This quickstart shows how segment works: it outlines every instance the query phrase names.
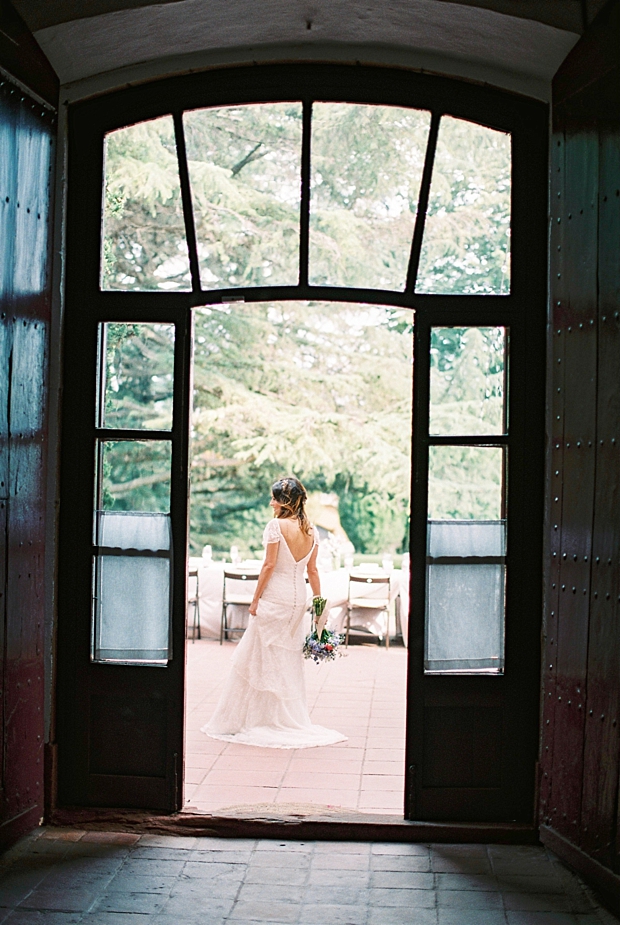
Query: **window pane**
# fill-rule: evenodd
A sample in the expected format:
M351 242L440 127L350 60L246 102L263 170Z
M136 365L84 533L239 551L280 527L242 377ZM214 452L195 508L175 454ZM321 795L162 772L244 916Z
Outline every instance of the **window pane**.
M170 430L172 423L175 327L170 324L106 323L101 326L102 375L104 379L102 387L103 400L100 415L100 427L124 429Z
M480 434L498 434L504 432L504 397L506 338L505 328L451 328L431 328L430 395L429 430L432 435L461 436Z
M427 568L427 600L425 670L430 671L485 671L500 672L503 668L504 612L504 580L505 566L501 564L431 565Z
M170 509L171 444L167 441L151 441L114 440L102 441L100 449L101 457L101 497L96 507L109 511L143 511L168 513Z
M444 294L501 294L510 292L510 208L511 186L511 140L510 135L469 122L446 116L441 119L416 290L421 293Z
M499 447L448 446L431 446L429 450L429 481L428 514L429 520L501 520L503 515L503 487L504 449Z
M313 284L404 290L430 121L429 112L394 107L335 103L315 103L313 107L309 281Z
M433 558L446 557L477 557L504 556L506 544L506 521L473 521L440 520L442 521L428 521L428 556Z
M129 512L98 512L96 519L96 543L99 551L95 558L93 648L93 660L100 661L164 662L169 658L171 599L170 589L171 540L169 515Z
M170 115L110 132L105 138L105 168L101 270L101 287L110 290L191 290L188 252L183 214L173 121Z
M301 171L302 103L270 103L199 110L184 114L184 123L202 287L207 289L257 285L297 285L299 273L299 238Z

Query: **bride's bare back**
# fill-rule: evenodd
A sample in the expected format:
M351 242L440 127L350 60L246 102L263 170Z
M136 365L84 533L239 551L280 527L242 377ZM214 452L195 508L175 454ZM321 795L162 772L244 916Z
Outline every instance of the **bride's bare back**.
M291 553L296 561L299 561L307 555L313 546L314 540L313 535L309 535L300 528L297 518L278 518L280 529L283 537Z

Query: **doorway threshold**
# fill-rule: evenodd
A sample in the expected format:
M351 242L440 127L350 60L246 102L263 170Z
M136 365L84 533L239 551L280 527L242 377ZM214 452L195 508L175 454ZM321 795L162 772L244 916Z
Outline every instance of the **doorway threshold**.
M116 809L63 808L54 810L46 820L46 825L80 827L87 830L122 831L137 833L204 837L285 839L295 841L347 841L409 843L432 843L539 844L538 830L533 824L496 822L433 822L409 820L393 815L336 812L320 806L312 807L312 813L284 806L282 811L275 811L274 805L237 807L234 813L214 815L194 812L189 809L173 814L160 814L156 812Z

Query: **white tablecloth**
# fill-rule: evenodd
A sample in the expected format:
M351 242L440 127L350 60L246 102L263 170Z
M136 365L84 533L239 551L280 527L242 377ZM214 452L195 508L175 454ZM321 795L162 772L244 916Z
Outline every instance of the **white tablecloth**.
M230 563L212 562L208 567L201 558L189 558L190 569L198 568L201 631L203 637L219 638L222 611L224 567L230 571L233 567ZM321 574L322 595L327 598L329 610L328 627L341 633L345 626L349 579L349 569L342 568ZM374 634L385 635L385 614L378 610L359 609L353 612L352 626L361 627ZM395 568L390 573L390 602L395 602L399 595L407 602L408 596L408 573ZM246 626L248 617L247 606L229 607L229 625ZM256 582L233 582L229 581L229 591L235 591L252 595ZM364 597L384 597L385 585L364 586ZM381 569L371 570L354 569L356 574L384 576L388 574ZM390 634L396 633L394 605L390 609ZM195 592L195 578L189 578L189 596ZM193 605L188 606L188 621L191 625L193 618ZM240 570L259 571L259 567L243 565ZM406 622L407 606L401 607L402 623ZM308 604L311 599L311 592L308 586ZM403 635L406 643L406 626Z

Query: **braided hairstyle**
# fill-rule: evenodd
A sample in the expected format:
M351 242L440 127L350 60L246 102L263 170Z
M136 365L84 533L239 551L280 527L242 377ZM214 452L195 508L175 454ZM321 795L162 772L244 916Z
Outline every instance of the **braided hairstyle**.
M307 500L307 493L301 482L296 477L291 476L278 479L272 486L271 490L274 500L282 506L278 518L297 518L301 530L308 535L312 533L312 527L305 513L305 504Z

